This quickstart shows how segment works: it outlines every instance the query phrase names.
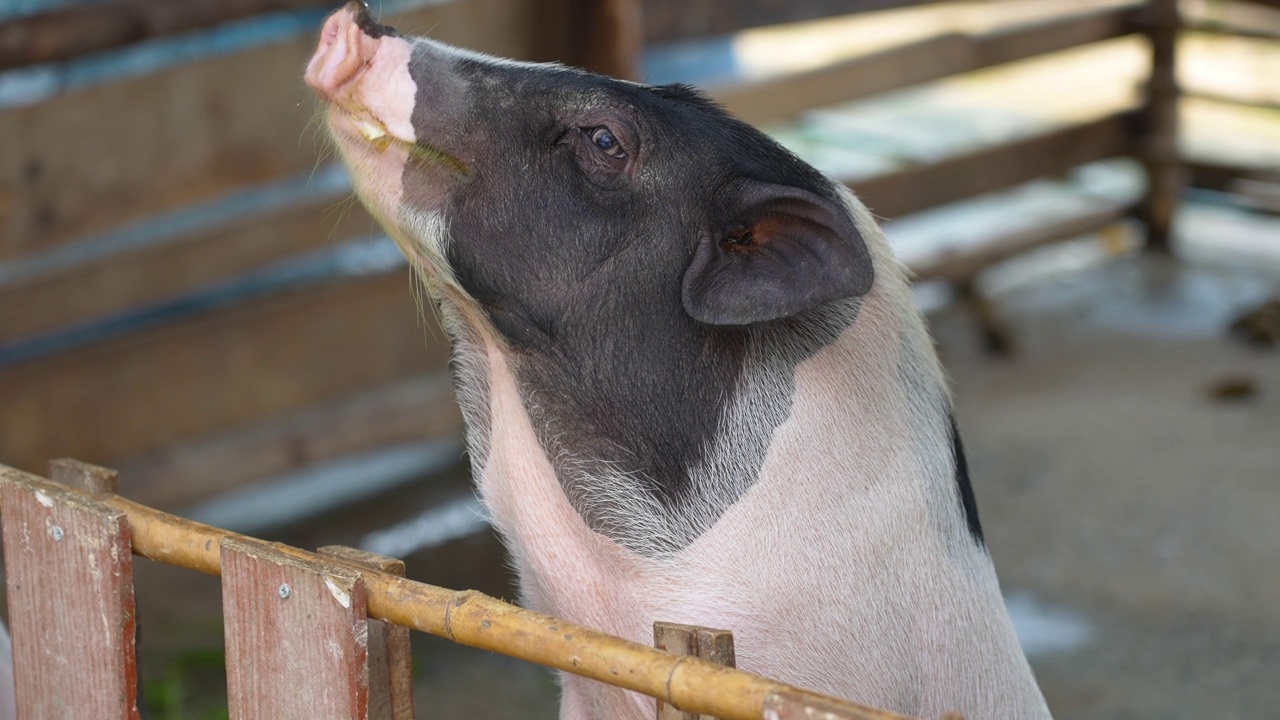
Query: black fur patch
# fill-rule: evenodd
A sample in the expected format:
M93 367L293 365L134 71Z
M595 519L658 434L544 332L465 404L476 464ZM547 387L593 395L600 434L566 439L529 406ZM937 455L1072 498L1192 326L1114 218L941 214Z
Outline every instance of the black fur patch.
M689 471L703 461L741 384L750 342L773 333L794 333L796 321L721 328L694 321L681 303L681 281L700 237L734 227L743 182L796 186L838 206L843 202L829 180L760 132L732 118L695 91L682 87L651 88L555 67L495 64L469 58L451 59L447 71L430 48L417 48L411 68L419 93L413 119L417 136L458 160L467 172L448 181L454 188L441 194L441 168L409 163L403 177L407 201L420 207L440 198L450 237L446 257L460 285L478 302L511 351L511 362L539 438L571 500L593 529L617 540L629 537L628 530L591 513L592 502L616 489L577 485L574 480L604 473L631 483L671 512L682 512L692 496ZM627 153L625 162L590 145L591 128L608 127ZM761 458L785 413L742 443L744 456ZM838 332L810 334L830 341Z
M959 500L966 522L970 534L978 545L986 545L979 519L976 501L971 485L967 461L954 415L950 415L949 419L952 445L955 465L955 476Z

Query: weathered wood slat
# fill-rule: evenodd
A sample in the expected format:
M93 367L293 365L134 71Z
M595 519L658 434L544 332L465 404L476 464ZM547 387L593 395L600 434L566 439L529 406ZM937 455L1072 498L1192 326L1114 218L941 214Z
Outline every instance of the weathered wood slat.
M403 443L427 441L434 438L461 437L462 421L448 376L442 373L394 383L289 414L240 425L226 431L166 446L157 452L119 463L129 498L161 508L185 507L232 489L347 456Z
M36 63L67 59L78 55L105 50L146 39L205 27L262 13L318 7L335 7L341 3L336 0L186 0L176 3L166 0L113 0L63 8L0 22L0 70Z
M55 482L73 487L94 495L111 494L118 492L119 476L117 471L68 458L60 458L49 461L49 477Z
M137 308L217 282L296 253L316 249L375 232L376 224L364 209L349 196L328 195L293 204L265 213L255 213L182 237L110 254L24 281L0 285L0 306L23 310L0 313L0 337L9 341Z
M227 538L222 541L222 594L227 658L227 674L230 717L234 720L256 720L264 718L323 718L335 720L369 720L369 701L365 587L359 573L338 564L325 564L320 558L306 559L282 552L270 543L247 539Z
M3 504L3 542L17 707L21 718L90 718L134 720L138 719L134 600L130 532L125 513L87 498L84 494L50 483L33 483L22 476L8 474L0 478L0 500Z
M812 108L845 101L1090 43L1119 37L1136 32L1136 8L1120 7L971 35L950 33L805 72L736 85L714 91L714 97L733 113L748 122L755 124L785 120Z
M430 316L421 327L407 270L338 281L239 307L215 311L179 325L166 326L0 370L0 397L6 399L0 417L0 457L21 468L40 468L49 457L76 456L101 464L156 451L168 444L258 419L281 415L419 374L442 371L447 361L447 344Z
M657 649L677 655L687 655L697 657L727 667L736 667L733 637L732 631L661 621L654 622L654 645ZM676 709L659 699L656 705L656 720L716 720L713 716L686 712Z
M70 92L34 105L0 111L0 244L0 260L22 256L175 207L215 197L241 186L312 171L327 143L315 118L318 106L302 83L301 72L314 49L315 38L310 33L272 44L170 67L158 72ZM471 0L436 5L383 18L403 31L423 33L480 50L519 58L552 59L565 47L563 3L528 0Z
M938 2L941 0L809 0L805 2L779 2L775 0L645 0L645 43L661 43L713 35L721 35L749 28L816 19L836 15L890 9Z
M1007 188L1042 177L1053 175L1086 163L1133 152L1131 136L1134 111L1128 110L1093 121L947 159L931 164L912 167L889 174L849 183L865 204L880 218L895 218L925 209Z
M415 720L410 629L370 618L368 622L368 660L369 720ZM405 577L405 564L402 560L343 546L326 546L316 549L319 555L339 558L355 564L401 577Z

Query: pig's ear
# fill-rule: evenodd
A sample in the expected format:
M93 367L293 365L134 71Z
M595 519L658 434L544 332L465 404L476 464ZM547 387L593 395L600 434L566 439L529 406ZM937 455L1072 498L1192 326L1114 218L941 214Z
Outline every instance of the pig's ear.
M699 240L693 259L683 276L682 299L687 313L697 321L714 325L743 325L793 316L829 301L862 295L870 290L873 279L872 262L863 239L845 207L804 190L787 186L757 184L749 186L743 193L737 224L725 231L708 234Z

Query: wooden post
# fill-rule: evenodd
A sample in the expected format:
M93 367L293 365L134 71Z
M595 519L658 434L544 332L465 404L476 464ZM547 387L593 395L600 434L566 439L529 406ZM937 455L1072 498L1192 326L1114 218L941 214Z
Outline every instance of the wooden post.
M55 482L77 488L93 495L114 494L118 492L118 473L114 470L67 458L60 458L49 461L50 479Z
M1180 22L1177 0L1148 0L1142 27L1150 42L1152 62L1151 73L1147 83L1145 104L1139 116L1136 137L1138 157L1146 170L1148 184L1145 194L1137 207L1137 215L1147 228L1147 249L1169 253L1173 219L1184 182L1184 169L1179 159L1178 132L1179 94L1176 76L1176 51Z
M574 55L569 61L591 71L626 80L640 80L640 63L643 41L643 26L641 0L573 0L570 4L572 16L578 20L573 23L571 45Z
M408 628L370 619L368 623L368 636L367 649L369 672L369 720L413 720L415 716L414 704L410 632ZM405 565L402 560L343 546L326 546L317 549L318 555L334 557L362 566L401 577L405 577Z
M369 720L365 588L359 573L341 563L326 563L318 559L304 559L268 542L228 537L221 540L223 601L230 719L253 720L260 718L323 718L335 720Z
M3 505L3 539L14 667L15 694L20 718L92 718L133 720L138 719L135 617L130 530L126 514L69 489L8 474L0 485L0 501Z
M993 302L977 287L976 278L970 277L954 283L956 298L959 303L973 318L978 328L983 349L989 355L1002 358L1010 357L1016 352L1014 331L1001 317Z
M735 658L732 632L696 626L658 621L654 623L654 643L656 648L677 655L690 655L728 667L735 667ZM657 706L657 720L715 720L711 716L682 712L658 699Z

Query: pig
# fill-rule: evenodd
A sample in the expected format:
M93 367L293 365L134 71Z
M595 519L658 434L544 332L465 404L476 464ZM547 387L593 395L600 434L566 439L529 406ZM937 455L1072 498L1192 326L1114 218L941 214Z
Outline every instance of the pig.
M326 106L328 127L360 198L422 276L453 345L452 368L478 495L510 551L525 606L637 642L651 644L653 620L733 629L739 668L860 703L929 719L954 710L972 719L1048 717L1046 704L1015 636L983 538L946 380L904 274L868 210L849 191L686 85L651 86L603 77L563 66L510 61L399 34L353 2L328 18L304 77ZM560 718L649 719L656 712L652 698L567 674L562 679Z

